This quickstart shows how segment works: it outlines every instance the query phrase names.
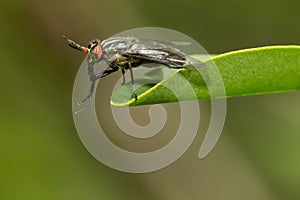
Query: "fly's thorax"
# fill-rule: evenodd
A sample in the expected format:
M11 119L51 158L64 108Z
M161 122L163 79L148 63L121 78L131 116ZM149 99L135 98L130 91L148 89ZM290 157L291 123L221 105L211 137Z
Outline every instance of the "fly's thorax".
M112 63L121 60L121 61L123 60L122 56L123 58L122 52L127 52L128 48L129 48L131 43L132 43L132 38L124 37L111 37L111 38L104 40L101 43L101 45L103 53L103 59L107 61L108 63Z

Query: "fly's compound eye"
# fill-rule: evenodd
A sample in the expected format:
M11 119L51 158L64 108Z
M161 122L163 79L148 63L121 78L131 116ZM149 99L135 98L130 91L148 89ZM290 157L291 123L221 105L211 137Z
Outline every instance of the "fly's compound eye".
M101 45L99 40L95 40L89 43L91 44L88 45L89 53L89 62L91 62L96 63L101 61L102 55L102 50Z

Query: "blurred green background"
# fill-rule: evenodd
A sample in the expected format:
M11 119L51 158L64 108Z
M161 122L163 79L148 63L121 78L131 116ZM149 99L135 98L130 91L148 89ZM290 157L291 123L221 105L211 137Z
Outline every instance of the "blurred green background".
M249 1L231 0L222 1L206 0L167 1L163 0L141 1L137 0L91 1L26 0L6 1L1 0L0 5L0 51L1 61L0 86L1 90L0 107L0 200L49 199L53 200L78 199L114 199L210 199L214 200L225 199L300 199L300 154L299 92L236 98L228 99L227 119L222 136L211 154L203 160L198 160L197 155L203 136L199 135L189 150L177 162L162 170L147 174L128 174L116 171L105 166L92 157L82 144L76 132L72 117L71 102L73 82L77 71L85 56L67 47L60 35L65 34L80 43L86 44L95 37L103 39L122 31L143 26L158 26L174 29L192 37L205 47L209 53L221 53L237 49L276 44L300 44L300 27L296 24L300 16L300 0L253 0ZM102 95L102 106L109 110L109 96ZM106 79L102 85L109 84L116 80L119 74ZM132 112L147 115L145 108L135 108ZM110 120L104 122L109 127ZM169 111L173 109L171 104Z

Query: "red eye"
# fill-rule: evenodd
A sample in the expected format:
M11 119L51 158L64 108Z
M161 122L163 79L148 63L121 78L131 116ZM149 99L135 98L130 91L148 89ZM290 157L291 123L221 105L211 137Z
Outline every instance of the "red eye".
M97 55L99 59L100 58L102 57L102 49L99 43L93 50L93 53Z

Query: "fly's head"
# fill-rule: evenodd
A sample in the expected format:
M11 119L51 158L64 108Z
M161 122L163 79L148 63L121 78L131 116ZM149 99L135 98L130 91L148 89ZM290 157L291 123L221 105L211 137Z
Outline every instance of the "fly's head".
M102 58L102 52L101 43L99 39L95 39L93 40L92 40L89 44L87 48L88 50L87 60L89 64L94 64L100 62Z
M63 35L64 40L65 39L69 46L86 54L87 56L87 58L88 64L92 64L92 65L97 63L101 61L102 57L102 52L101 43L99 39L92 40L89 44L88 47L81 46L81 45L77 43Z

